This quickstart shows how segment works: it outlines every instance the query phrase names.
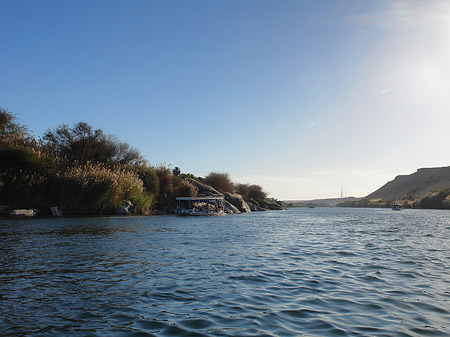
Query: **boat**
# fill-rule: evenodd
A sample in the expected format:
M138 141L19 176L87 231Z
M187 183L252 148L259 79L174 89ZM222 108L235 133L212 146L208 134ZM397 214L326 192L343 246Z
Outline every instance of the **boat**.
M176 197L177 207L175 211L176 215L187 216L218 216L225 215L225 201L222 195L216 196L192 197Z
M400 211L403 210L403 205L401 203L393 202L391 206L392 210L396 211Z

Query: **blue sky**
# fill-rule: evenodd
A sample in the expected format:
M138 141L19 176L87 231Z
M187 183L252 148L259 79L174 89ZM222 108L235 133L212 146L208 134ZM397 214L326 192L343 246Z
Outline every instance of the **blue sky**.
M261 184L272 196L282 199L307 199L340 196L341 185L348 195L365 196L399 174L410 174L419 167L450 166L448 132L450 120L450 3L446 1L383 1L379 0L305 1L271 0L209 1L102 1L2 0L0 4L0 46L0 105L12 112L39 137L49 128L84 121L137 147L152 164L165 163L180 167L183 172L205 175L212 171L228 172L235 181Z

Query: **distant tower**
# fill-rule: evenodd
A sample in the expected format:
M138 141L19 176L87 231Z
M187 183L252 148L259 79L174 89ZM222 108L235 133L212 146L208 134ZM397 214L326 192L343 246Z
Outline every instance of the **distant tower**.
M343 186L341 186L341 198L343 198L344 197L343 192Z

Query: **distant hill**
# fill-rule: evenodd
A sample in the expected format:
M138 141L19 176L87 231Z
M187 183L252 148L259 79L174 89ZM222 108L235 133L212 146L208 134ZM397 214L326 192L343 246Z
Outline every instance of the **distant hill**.
M399 175L394 180L390 181L374 192L364 198L370 200L375 199L391 200L408 199L414 199L432 191L441 191L450 188L450 167L442 167L438 168L424 168L418 169L415 173L408 175Z
M362 198L351 197L347 197L345 198L331 198L325 199L303 200L285 200L284 203L289 206L298 207L304 206L309 207L307 206L322 207L333 207L340 203L349 202L353 202L357 201Z

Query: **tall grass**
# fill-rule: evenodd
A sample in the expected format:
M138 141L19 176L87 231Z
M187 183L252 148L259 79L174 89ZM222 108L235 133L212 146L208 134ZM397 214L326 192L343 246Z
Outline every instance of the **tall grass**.
M125 170L119 167L110 168L102 164L94 163L88 163L84 165L72 167L58 174L53 185L53 193L55 201L62 210L69 213L84 214L109 214L117 207L121 205L123 200L130 200L134 205L135 212L141 213L150 210L154 203L154 198L152 194L144 192L143 183L136 173Z

